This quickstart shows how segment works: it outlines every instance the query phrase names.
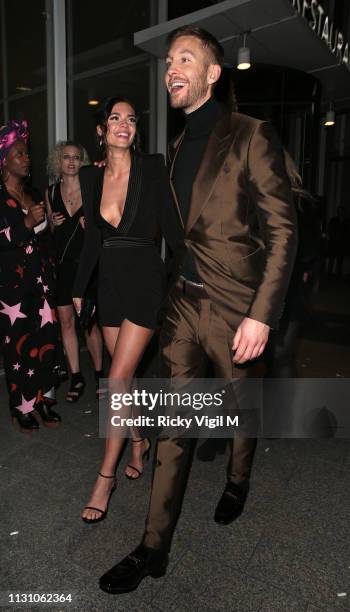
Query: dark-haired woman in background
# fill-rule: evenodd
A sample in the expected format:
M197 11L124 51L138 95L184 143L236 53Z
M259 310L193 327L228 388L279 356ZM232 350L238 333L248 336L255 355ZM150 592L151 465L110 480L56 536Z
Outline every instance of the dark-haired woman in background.
M55 242L57 263L57 308L61 326L63 343L71 372L71 384L66 396L66 401L73 403L77 402L84 390L85 380L80 370L79 349L79 343L75 326L75 314L72 298L72 290L84 241L84 213L79 178L79 171L82 166L89 164L89 160L85 149L77 143L70 141L62 141L57 143L50 153L48 160L48 174L55 179L54 184L49 186L45 195L46 205L49 215L49 219ZM95 370L96 389L99 385L99 379L103 377L102 366L102 337L98 327L95 322L85 334L86 342Z
M3 349L5 372L10 399L10 412L22 431L31 432L39 427L37 416L46 425L58 425L61 419L59 415L51 409L54 386L58 379L57 374L60 354L59 331L54 308L54 265L40 236L47 228L44 202L38 192L26 184L30 165L27 143L28 133L27 121L12 121L0 129L0 323L0 342L4 343Z
M106 168L91 167L81 169L80 177L86 222L86 238L73 293L77 313L81 308L81 300L95 266L99 265L98 312L106 345L112 360L109 379L132 379L143 354L158 325L158 315L165 288L165 276L163 264L155 241L158 233L160 214L168 184L163 157L159 155L142 155L138 153L137 140L137 119L134 105L124 98L113 98L107 101L100 125L106 150ZM106 515L109 498L114 487L116 466L125 442L124 438L107 438L103 462L91 498L82 513L82 519L88 523L101 521ZM150 450L150 441L137 436L134 430L132 442L132 459L126 470L126 476L134 480L143 473L143 456Z

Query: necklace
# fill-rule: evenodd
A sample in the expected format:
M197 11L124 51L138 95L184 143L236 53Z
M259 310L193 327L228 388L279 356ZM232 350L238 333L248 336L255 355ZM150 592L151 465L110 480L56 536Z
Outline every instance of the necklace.
M80 199L81 198L80 187L80 186L70 191L68 191L64 185L64 182L62 182L63 190L65 193L65 200L69 206L73 207ZM76 195L74 197L74 194L78 194Z

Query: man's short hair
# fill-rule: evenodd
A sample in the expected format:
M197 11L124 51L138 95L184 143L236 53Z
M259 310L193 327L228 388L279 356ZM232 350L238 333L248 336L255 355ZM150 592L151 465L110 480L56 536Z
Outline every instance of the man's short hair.
M202 44L205 49L207 49L211 56L211 63L219 64L222 68L224 61L224 52L223 48L214 36L209 32L203 29L191 25L187 25L178 28L170 33L167 38L167 51L177 39L184 36L191 36L197 38Z

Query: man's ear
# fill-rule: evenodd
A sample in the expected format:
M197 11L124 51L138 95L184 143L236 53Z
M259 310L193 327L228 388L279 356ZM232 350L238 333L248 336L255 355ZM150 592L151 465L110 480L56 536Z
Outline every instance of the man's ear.
M210 64L207 75L207 80L209 85L216 83L219 79L221 74L221 70L222 70L219 64Z

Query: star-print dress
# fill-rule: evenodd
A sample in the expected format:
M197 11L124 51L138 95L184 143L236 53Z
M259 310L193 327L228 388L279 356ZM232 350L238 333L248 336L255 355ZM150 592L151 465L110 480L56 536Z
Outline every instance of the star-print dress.
M54 278L54 262L50 255L47 241L42 233L28 230L24 224L25 216L19 202L10 195L0 182L0 342L3 348L4 366L10 401L10 411L14 416L17 409L24 413L31 412L42 399L43 395L57 382L57 374L62 354L57 320L55 311ZM35 189L25 189L35 203L43 200Z

